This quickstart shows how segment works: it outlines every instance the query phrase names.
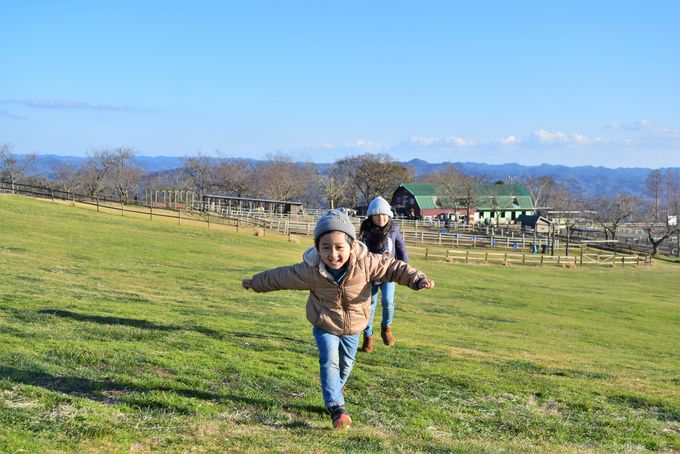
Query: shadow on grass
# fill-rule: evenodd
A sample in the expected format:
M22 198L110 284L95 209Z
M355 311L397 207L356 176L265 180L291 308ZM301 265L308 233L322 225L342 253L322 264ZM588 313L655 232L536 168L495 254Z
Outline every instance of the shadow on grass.
M155 392L164 392L173 393L180 396L218 403L226 401L252 406L262 410L280 407L286 410L291 411L325 414L325 409L319 406L300 404L287 404L271 399L258 399L230 394L221 394L205 391L167 386L146 387L129 383L121 383L109 380L95 380L81 377L52 375L42 371L38 371L22 369L0 365L0 380L9 380L27 385L34 386L80 398L85 398L105 404L122 404L144 409L156 409L179 413L188 413L185 407L151 400L146 400L135 397L131 399L125 399L126 394L133 393L145 394Z
M272 339L281 340L298 343L306 343L304 339L299 339L277 334L264 334L241 332L227 332L225 333L208 328L192 325L181 326L177 325L163 325L154 323L141 319L137 319L92 315L82 314L70 311L51 309L38 310L39 314L68 318L79 321L89 322L107 325L115 325L128 326L142 329L162 331L177 331L188 330L197 332L217 340L224 340L235 337L240 338L248 338L268 340Z

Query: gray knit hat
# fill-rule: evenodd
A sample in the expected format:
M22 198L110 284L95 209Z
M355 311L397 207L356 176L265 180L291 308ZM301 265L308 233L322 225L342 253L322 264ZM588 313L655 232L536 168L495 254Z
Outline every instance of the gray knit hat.
M331 231L340 231L345 233L350 236L353 241L356 237L356 233L355 228L348 215L339 211L339 210L334 209L326 212L318 221L314 230L314 239L316 244L320 236Z
M380 214L386 214L389 218L393 218L393 213L391 209L390 205L382 196L376 196L370 203L367 212L368 216Z

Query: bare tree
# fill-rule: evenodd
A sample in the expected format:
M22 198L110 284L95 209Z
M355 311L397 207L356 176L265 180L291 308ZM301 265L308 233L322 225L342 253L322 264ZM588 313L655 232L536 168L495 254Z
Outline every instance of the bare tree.
M669 169L665 173L655 170L650 173L646 182L647 193L650 199L650 212L649 217L651 221L646 223L645 229L647 233L648 239L652 247L652 255L658 254L659 246L666 240L671 237L680 235L680 228L678 225L678 217L680 217L680 180L677 171ZM660 219L659 212L665 212L665 219Z
M209 192L213 189L215 182L215 172L216 164L214 158L199 153L195 156L191 157L186 157L181 159L183 165L182 169L192 183L193 188L198 192L201 197Z
M16 191L16 185L26 172L35 162L37 157L34 153L20 157L12 152L12 146L9 144L2 144L0 147L0 178L6 180L10 185L12 192Z
M662 192L663 188L661 171L657 170L652 170L646 179L644 184L644 188L647 196L653 200L653 216L654 222L659 222L659 211L662 200Z
M81 166L78 172L78 178L87 195L94 197L102 197L106 194L107 184L106 179L109 175L111 169L113 157L111 151L107 150L98 150L88 153L87 159Z
M650 243L652 246L652 255L656 255L658 252L659 246L667 239L671 237L680 235L680 229L677 223L677 216L674 218L669 216L665 222L654 222L649 224L645 227Z
M239 197L243 197L255 192L253 172L254 172L253 166L245 159L234 160L221 162L217 165L215 173L215 185L226 194L230 194Z
M340 169L336 164L334 164L329 167L325 176L320 176L319 183L323 195L328 207L331 208L336 208L343 205L352 205L354 200L348 202L347 195L350 191L351 184L347 177L342 175Z
M668 168L663 175L663 181L664 191L666 198L665 202L666 214L667 217L680 213L680 174L677 169L672 169Z
M530 176L530 177L520 180L522 184L530 195L536 209L546 209L549 203L549 199L556 186L555 179L551 176L542 176L538 177Z
M351 156L335 162L340 176L351 183L347 190L355 194L356 204L367 205L376 195L390 196L402 182L413 180L411 170L393 161L388 154L370 154Z
M56 168L55 175L59 188L68 193L75 193L81 186L81 182L79 179L78 168L71 164L63 163Z
M561 223L565 226L565 231L566 243L565 250L565 254L569 256L569 249L573 230L577 223L581 215L581 210L586 206L581 191L576 182L571 180L566 183L557 187L554 196L553 205L557 210L557 214ZM553 241L551 245L551 253L554 253L554 232L553 234Z
M117 194L121 201L128 203L136 196L142 176L142 170L135 163L135 152L130 148L118 148L110 152L109 163L112 188Z
M291 201L303 198L313 178L313 170L311 165L295 163L290 155L280 153L267 156L267 161L260 163L256 168L254 173L258 186L258 192L260 196L270 199Z
M450 207L457 213L459 207L466 210L466 215L469 222L472 209L476 206L479 200L478 187L483 181L484 177L466 175L460 172L457 167L449 164L439 171L428 174L424 177L424 181L438 185L439 191L442 195L441 206Z
M615 240L616 238L618 226L625 220L631 218L640 205L640 201L638 197L628 194L618 194L613 197L603 196L594 198L589 202L590 208L595 214L595 221L599 223L605 234L605 238Z

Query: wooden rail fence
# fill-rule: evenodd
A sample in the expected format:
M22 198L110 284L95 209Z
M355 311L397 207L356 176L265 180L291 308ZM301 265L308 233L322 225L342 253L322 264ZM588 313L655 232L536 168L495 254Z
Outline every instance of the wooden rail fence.
M463 263L480 263L529 266L554 266L569 267L602 266L610 267L645 266L651 264L651 259L647 256L633 256L606 254L595 254L585 253L569 256L538 254L533 254L483 251L447 249L444 250L426 247L409 247L409 255L424 257L426 261L432 259Z

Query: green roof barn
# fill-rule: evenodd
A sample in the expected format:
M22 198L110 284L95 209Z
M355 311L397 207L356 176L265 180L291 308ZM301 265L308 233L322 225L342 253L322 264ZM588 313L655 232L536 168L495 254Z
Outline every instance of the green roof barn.
M402 183L392 195L391 203L399 215L410 217L447 216L455 216L459 219L467 219L468 215L472 223L482 222L505 223L514 223L519 215L530 215L535 212L531 198L525 188L520 184L479 184L467 190L462 188L460 194L447 194L443 185L428 183ZM468 214L468 205L471 210Z

